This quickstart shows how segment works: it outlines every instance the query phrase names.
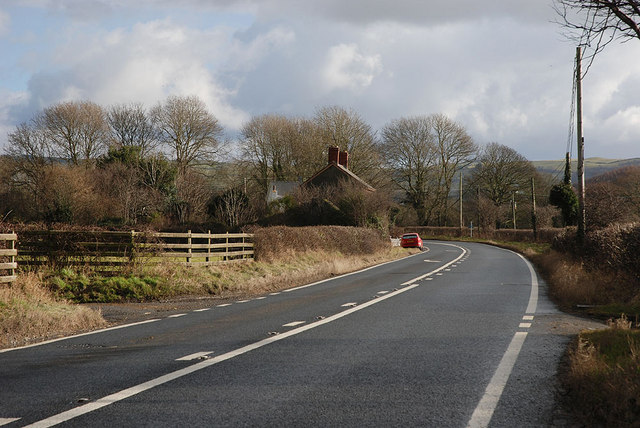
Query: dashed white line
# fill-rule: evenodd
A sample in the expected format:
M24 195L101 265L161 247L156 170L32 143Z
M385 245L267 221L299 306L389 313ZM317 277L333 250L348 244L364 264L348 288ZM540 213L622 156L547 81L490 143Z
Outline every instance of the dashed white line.
M169 315L168 318L176 318L181 317L186 315L186 313L179 313L181 314L177 314Z
M283 325L283 327L294 327L299 325L304 324L307 322L305 321L295 321Z
M202 351L204 352L200 352L192 354L176 359L176 361L190 361L200 359L207 356L212 353L214 352L212 351Z
M535 318L534 317L533 315L524 315L522 319L524 320L531 321Z
M231 306L231 304L229 303L225 304L222 304L216 306L218 307L222 307Z
M342 303L341 307L353 307L357 305L357 302L351 302L343 304Z
M530 328L532 324L533 323L520 323L519 326L519 328Z
M198 309L192 311L194 312L201 312L208 311L212 308L201 308L203 309Z
M237 303L245 303L251 301L247 299L245 300L241 300L235 302Z
M382 290L384 291L379 291L377 294L383 295L388 293L390 291Z
M261 297L257 297L253 300L262 300L267 298L264 296L259 296Z
M273 296L278 295L281 293L279 292L274 292L269 294L269 295Z

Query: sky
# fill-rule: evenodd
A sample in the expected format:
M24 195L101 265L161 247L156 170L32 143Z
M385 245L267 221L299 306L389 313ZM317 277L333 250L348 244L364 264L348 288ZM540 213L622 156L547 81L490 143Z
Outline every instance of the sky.
M0 147L7 146L7 134L49 106L62 101L89 100L104 106L135 102L150 108L172 95L198 95L218 119L230 141L237 137L243 124L252 117L269 113L309 117L320 107L337 105L354 111L377 131L396 118L442 113L462 125L479 145L495 142L511 147L531 160L563 159L568 144L575 45L564 37L550 0L521 1L507 0L392 0L0 0ZM598 56L583 81L583 114L586 157L629 158L640 156L640 39L611 45Z

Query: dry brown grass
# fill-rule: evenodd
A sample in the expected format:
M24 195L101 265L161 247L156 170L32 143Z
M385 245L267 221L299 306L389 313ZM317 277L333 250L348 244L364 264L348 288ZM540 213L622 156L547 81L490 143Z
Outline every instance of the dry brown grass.
M569 368L562 377L563 384L568 393L566 401L577 420L586 426L640 427L640 343L640 332L629 329L631 324L624 316L617 320L609 322L609 329L598 331L581 333L571 346L568 355Z
M26 273L18 276L18 280L10 285L6 284L0 287L0 347L12 347L43 339L98 328L107 324L99 313L86 307L70 304L55 298L49 290L44 287L41 276L35 273Z

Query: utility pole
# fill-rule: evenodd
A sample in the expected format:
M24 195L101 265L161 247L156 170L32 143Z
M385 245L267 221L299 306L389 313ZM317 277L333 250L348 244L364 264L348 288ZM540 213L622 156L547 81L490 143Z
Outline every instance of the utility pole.
M515 191L513 191L512 196L512 218L513 228L515 231L516 227L516 210Z
M581 47L576 47L576 105L577 127L577 139L578 161L577 171L578 175L578 196L579 202L578 225L578 239L581 244L583 242L586 230L585 195L584 160L584 143L582 117L582 87L581 83L582 79L581 70Z
M460 172L459 195L459 224L460 232L462 235L462 230L464 226L463 219L463 189L462 176L462 172Z
M537 241L538 237L537 224L536 205L535 186L535 179L533 176L531 179L531 184L532 206L532 212L531 214L533 234L534 236L534 241Z

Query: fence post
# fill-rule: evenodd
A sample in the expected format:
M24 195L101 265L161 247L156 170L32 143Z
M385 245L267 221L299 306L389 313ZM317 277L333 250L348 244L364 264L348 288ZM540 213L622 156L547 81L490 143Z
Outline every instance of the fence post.
M225 253L228 253L229 251L229 239L228 235L229 233L227 230L226 234L225 247ZM229 259L229 258L228 254L225 254L225 255L223 258L224 261L228 261Z
M191 263L192 243L191 230L188 230L187 243L188 244L187 257L186 259L187 263Z
M135 253L134 255L135 249L135 232L134 230L130 230L130 249L129 258L131 264L135 261Z
M15 278L15 274L16 260L16 255L12 254L10 257L10 262L12 266L9 270L9 274L10 276ZM15 244L15 240L11 239L10 242L9 249L11 250L15 250L16 248ZM12 230L12 235L16 232ZM16 238L17 240L17 235Z
M211 251L211 232L212 231L208 230L207 243L207 255L206 259L207 265L210 261Z

